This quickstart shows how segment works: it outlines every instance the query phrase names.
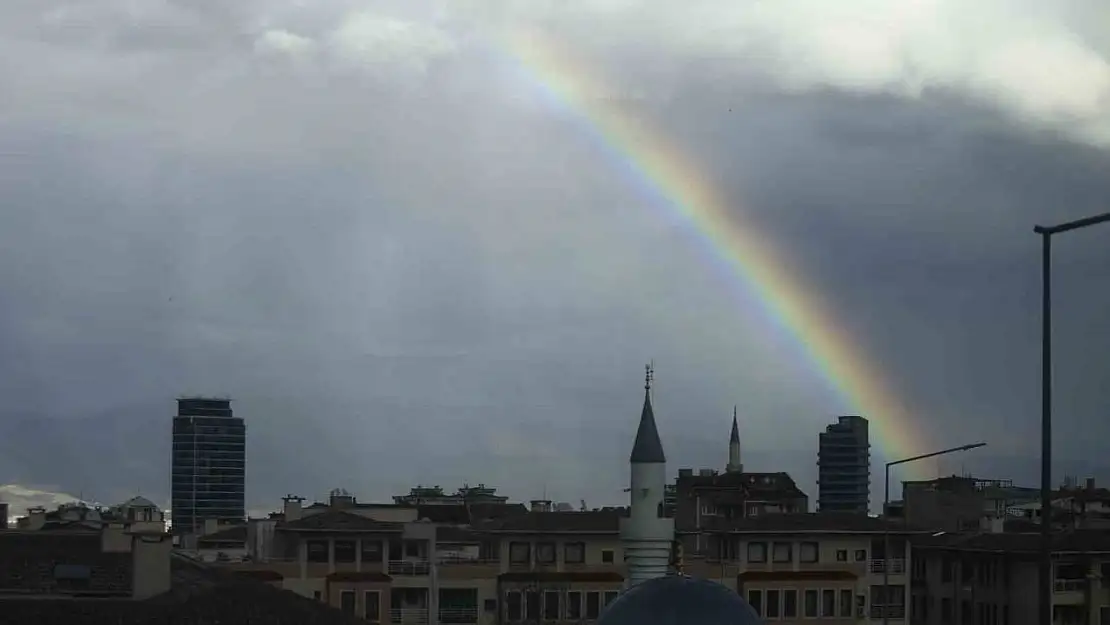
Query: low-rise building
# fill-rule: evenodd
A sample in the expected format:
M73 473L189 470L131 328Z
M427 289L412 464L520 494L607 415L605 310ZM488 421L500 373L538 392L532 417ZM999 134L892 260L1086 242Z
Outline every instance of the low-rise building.
M683 558L683 572L735 586L764 619L786 622L864 622L881 620L885 610L895 622L905 618L911 561L910 540L923 532L907 529L904 525L853 513L805 513L769 515L744 519L720 520L712 527L704 527L708 548L703 558ZM890 553L886 555L885 546L889 541Z
M915 557L911 573L911 624L920 625L1037 625L1039 612L1038 591L1038 561L1040 533L988 532L975 534L940 534L918 539L913 546ZM1103 530L1076 530L1057 533L1053 538L1053 623L1057 625L1097 625L1110 622L1110 533Z

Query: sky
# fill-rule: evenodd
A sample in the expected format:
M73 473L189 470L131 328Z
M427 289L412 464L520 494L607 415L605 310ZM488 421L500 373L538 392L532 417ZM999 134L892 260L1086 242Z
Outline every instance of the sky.
M317 499L339 486L366 500L384 500L417 484L486 483L517 499L546 498L599 505L622 503L628 454L642 403L644 362L655 361L655 409L670 467L724 467L732 408L737 406L747 468L789 472L815 501L817 433L841 414L863 413L872 421L873 499L885 460L982 440L984 449L921 464L895 478L968 473L1037 484L1040 400L1040 242L1031 227L1110 211L1110 14L1099 0L693 1L664 6L647 0L382 2L258 0L18 0L0 7L0 497L21 508L78 497L114 504L137 493L167 503L171 417L180 394L227 395L248 425L248 508L271 511L286 492ZM1110 432L1110 244L1109 226L1060 236L1054 246L1056 472L1110 479L1103 444ZM820 338L835 335L852 359L820 358ZM808 325L783 314L784 280ZM647 168L653 155L673 170Z

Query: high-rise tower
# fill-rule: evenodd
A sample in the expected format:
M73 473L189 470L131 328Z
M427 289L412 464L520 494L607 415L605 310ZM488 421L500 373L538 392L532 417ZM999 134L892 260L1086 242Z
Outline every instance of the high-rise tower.
M634 586L646 580L667 575L674 538L673 519L664 517L664 493L666 485L666 460L653 412L650 393L653 370L649 365L646 370L644 403L630 459L630 512L628 517L621 519L621 536L628 577L628 587Z
M730 436L728 452L729 459L726 468L726 473L743 473L743 465L741 459L741 449L737 416L737 409L734 405L733 419Z
M171 498L172 530L174 534L198 533L207 518L222 522L241 522L245 517L245 448L246 428L243 418L234 416L228 399L194 398L182 398L177 400L178 410L173 422L171 485Z
M870 450L868 420L860 416L841 416L836 423L829 425L819 434L818 455L818 512L852 512L866 515L869 511L870 469Z

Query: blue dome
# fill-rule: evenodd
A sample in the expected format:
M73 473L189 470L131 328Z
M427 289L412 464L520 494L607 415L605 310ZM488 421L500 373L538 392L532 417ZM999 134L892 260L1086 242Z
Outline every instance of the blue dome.
M597 625L757 625L763 622L756 612L734 591L720 584L710 581L678 575L648 580L624 592L603 611Z

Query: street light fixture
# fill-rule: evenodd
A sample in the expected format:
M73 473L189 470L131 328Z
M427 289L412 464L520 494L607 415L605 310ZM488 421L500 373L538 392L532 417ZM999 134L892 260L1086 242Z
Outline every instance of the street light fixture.
M1110 222L1110 213L1098 215L1053 226L1034 226L1034 232L1042 237L1042 393L1041 478L1041 531L1039 573L1039 622L1043 625L1051 625L1052 619L1051 513L1052 405L1052 386L1051 373L1052 367L1051 344L1051 237L1054 235Z
M888 462L885 465L883 518L884 522L883 549L883 591L884 597L882 621L884 625L889 625L889 593L890 545L890 521L888 517L888 511L890 500L890 473L891 467L933 457L959 452L968 451L986 446L985 441L941 450ZM903 598L903 607L905 602Z

